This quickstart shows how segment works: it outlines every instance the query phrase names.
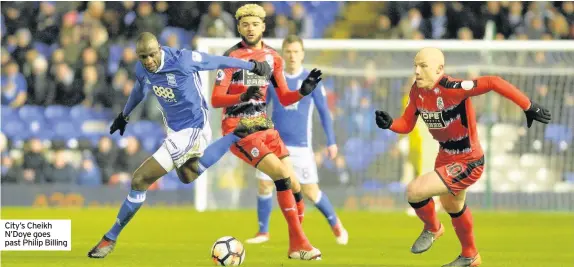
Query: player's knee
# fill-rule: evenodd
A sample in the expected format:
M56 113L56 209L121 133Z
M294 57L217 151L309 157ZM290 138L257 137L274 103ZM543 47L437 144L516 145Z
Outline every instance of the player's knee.
M289 173L287 169L283 164L277 164L277 166L274 166L274 167L269 175L274 181L277 180L289 177Z
M407 185L407 187L406 192L408 201L411 202L416 202L421 201L427 198L425 194L424 195L424 191L419 185L418 187L417 183L412 182Z
M138 170L135 171L132 178L131 187L134 190L147 190L150 185L149 185L146 180L145 174L138 169Z
M311 187L303 185L302 187L302 191L305 197L313 202L316 202L318 197L318 192L319 192L318 188L314 187Z
M444 210L448 213L457 213L463 209L465 202L463 201L457 201L450 199L441 198L441 203L443 207Z
M275 185L271 182L260 180L258 186L258 194L261 195L268 195L272 194L274 186Z

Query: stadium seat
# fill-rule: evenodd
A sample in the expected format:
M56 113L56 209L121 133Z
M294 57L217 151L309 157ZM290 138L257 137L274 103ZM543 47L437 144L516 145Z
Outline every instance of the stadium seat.
M25 121L30 121L36 119L44 119L44 108L40 106L24 105L18 111L20 119L21 119Z
M158 149L161 144L161 140L159 139L155 136L148 136L150 137L146 137L138 138L140 142L143 149L149 153L153 153Z
M557 144L561 142L565 142L569 145L572 141L574 136L573 130L569 127L566 125L554 124L550 124L545 127L545 131L544 135L546 140L550 140L552 143Z
M365 151L371 151L370 147L370 143L363 140L359 138L350 138L346 143L343 150L347 166L351 171L356 171L356 172L365 170L371 163L374 159L369 155L364 154Z
M70 110L70 116L73 120L78 121L82 121L92 119L92 114L90 109L82 105L76 105L78 106L73 106Z
M13 118L18 116L17 110L10 107L11 106L2 105L1 108L1 117L2 119L6 119Z
M70 108L64 106L58 105L47 106L44 112L44 115L47 120L53 122L57 121L68 120L70 115Z
M1 124L2 131L6 136L9 139L24 139L28 137L30 132L26 129L28 128L25 123L21 120L17 118L11 117L13 118L2 119L2 126Z
M62 122L55 123L53 127L54 134L54 138L60 140L66 140L79 137L79 129L78 125L72 122L68 121L60 121Z

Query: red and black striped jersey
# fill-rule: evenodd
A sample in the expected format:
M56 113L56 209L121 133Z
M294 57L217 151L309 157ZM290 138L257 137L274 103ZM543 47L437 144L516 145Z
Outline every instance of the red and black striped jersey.
M445 75L439 79L435 86L430 89L417 88L416 83L411 87L408 103L404 114L393 122L390 129L398 133L409 133L414 127L419 114L427 126L433 138L439 142L440 148L438 158L445 161L462 158L469 159L476 159L482 157L483 153L476 130L476 116L470 97L479 95L494 90L517 104L524 110L529 109L530 101L521 91L498 76L486 76L473 80L466 80L454 79Z
M269 82L270 80L273 84L280 102L285 106L290 105L298 101L302 98L298 90L292 91L288 88L283 72L284 68L284 64L283 60L276 50L264 44L261 49L257 49L247 46L244 42L240 42L227 51L223 55L248 60L265 61L272 67L272 73L271 77L262 77L247 70L237 69L230 69L218 70L211 101L214 107L224 107L224 114L222 124L223 134L227 134L233 131L242 117L249 117L266 116L266 96ZM240 95L246 91L249 86L259 86L263 95L261 99L247 102L241 102Z

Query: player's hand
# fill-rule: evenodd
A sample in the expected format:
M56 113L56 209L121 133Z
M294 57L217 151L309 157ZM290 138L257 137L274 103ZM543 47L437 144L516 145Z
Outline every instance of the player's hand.
M128 118L124 116L122 112L120 112L113 122L110 128L110 134L114 134L113 133L118 130L120 131L120 135L123 136L125 129L126 125L127 125L129 120Z
M333 160L334 160L338 153L338 148L336 144L334 144L327 147L327 153L330 159Z
M306 96L310 94L316 87L318 83L323 79L320 77L322 74L321 70L315 69L313 69L309 74L306 79L302 82L301 87L299 91L301 95Z
M550 122L551 118L551 114L549 110L532 101L529 109L524 111L527 118L527 124L528 128L530 128L534 120L547 124Z
M256 86L252 86L248 87L247 91L242 94L241 93L240 99L242 102L246 102L250 100L251 99L259 99L263 97L263 95L260 89L260 87Z
M392 118L387 112L378 110L376 111L375 112L375 118L377 126L382 129L389 129L393 122L393 120Z
M266 61L258 62L260 61L251 60L249 61L254 63L254 67L251 71L256 74L260 76L269 77L271 73L271 68L267 62Z

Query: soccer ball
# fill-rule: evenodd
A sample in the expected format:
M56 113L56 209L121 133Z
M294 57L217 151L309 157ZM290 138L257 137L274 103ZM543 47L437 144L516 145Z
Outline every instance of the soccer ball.
M213 245L211 251L211 256L214 263L218 266L239 266L244 262L245 258L245 250L243 245L240 241L233 237L229 236L225 236L218 239Z

